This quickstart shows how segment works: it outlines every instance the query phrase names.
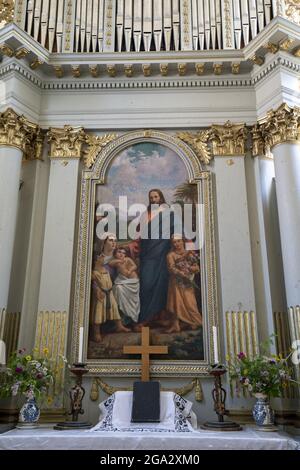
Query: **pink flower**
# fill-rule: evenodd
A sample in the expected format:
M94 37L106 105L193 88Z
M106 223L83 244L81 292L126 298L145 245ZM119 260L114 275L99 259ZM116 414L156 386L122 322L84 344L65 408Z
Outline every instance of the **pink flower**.
M241 360L245 358L246 356L244 352L240 352L237 357Z

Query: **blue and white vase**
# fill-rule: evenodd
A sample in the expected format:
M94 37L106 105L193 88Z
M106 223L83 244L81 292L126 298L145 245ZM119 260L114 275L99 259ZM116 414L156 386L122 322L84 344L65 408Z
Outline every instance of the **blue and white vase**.
M253 417L256 424L260 430L276 430L274 423L274 412L270 406L270 402L268 396L262 393L256 393L255 396L257 400L253 408Z
M28 393L30 394L26 394L27 399L26 401L20 410L19 415L19 419L17 427L24 427L31 428L36 427L40 416L40 410L38 406L37 407L36 399L33 393Z

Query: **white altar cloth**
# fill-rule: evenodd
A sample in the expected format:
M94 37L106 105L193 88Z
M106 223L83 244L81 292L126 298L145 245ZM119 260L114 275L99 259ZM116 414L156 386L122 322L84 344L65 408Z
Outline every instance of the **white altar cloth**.
M300 448L300 444L285 432L274 432L270 433L258 431L253 427L249 426L238 432L219 432L199 430L193 433L168 433L164 434L158 433L145 434L137 432L98 432L92 433L84 431L56 431L46 426L41 426L35 430L15 429L0 435L0 450L118 450L122 451L137 450L175 450L179 452L185 450L295 450Z

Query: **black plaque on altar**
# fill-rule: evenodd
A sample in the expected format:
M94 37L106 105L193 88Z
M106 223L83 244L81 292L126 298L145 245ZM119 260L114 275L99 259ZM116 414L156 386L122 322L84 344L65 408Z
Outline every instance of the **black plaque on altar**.
M131 422L136 423L152 423L160 422L160 383L155 381L144 382L142 381L134 382L133 389L132 413L131 418Z

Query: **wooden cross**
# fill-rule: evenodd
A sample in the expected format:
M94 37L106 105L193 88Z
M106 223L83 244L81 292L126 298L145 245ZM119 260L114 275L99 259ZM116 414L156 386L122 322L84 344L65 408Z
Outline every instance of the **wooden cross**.
M141 381L145 382L150 380L149 375L150 377L149 370L149 354L168 354L168 346L150 346L149 341L149 327L142 327L142 344L139 346L123 346L123 354L142 354L142 374Z

